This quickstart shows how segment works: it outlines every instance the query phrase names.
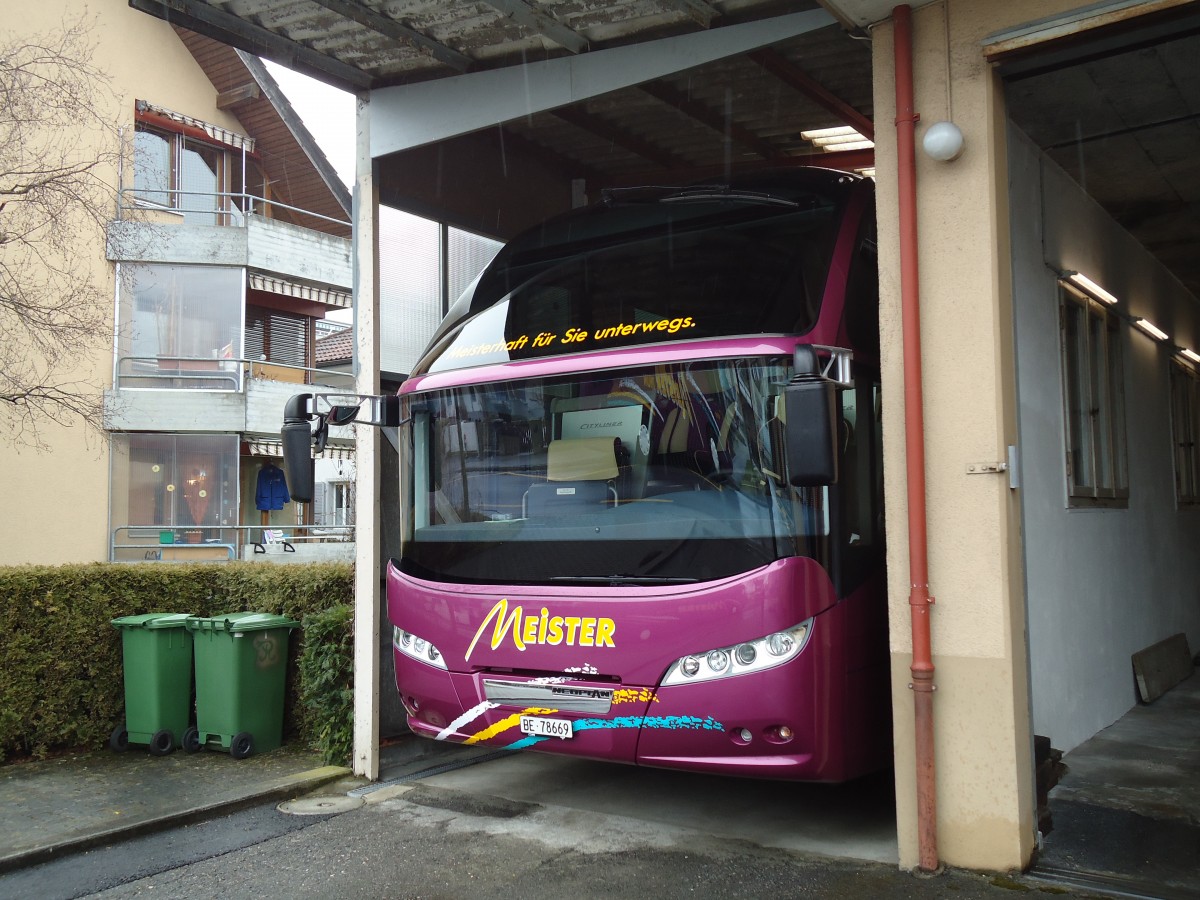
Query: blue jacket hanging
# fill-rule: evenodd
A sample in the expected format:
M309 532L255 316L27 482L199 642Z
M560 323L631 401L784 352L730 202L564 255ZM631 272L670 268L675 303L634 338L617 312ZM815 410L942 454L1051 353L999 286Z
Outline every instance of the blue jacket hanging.
M259 511L281 510L290 501L290 497L284 472L275 465L268 463L261 468L257 478L256 495L256 506Z

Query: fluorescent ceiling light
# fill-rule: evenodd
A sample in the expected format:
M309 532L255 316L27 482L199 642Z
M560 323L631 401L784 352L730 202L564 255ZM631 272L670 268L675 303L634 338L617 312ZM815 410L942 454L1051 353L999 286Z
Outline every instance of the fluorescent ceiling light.
M810 138L811 142L818 146L822 147L860 142L866 140L865 136L857 132L851 132L847 134L833 136Z
M802 139L812 141L842 136L860 135L858 131L851 126L835 127L801 132Z
M864 139L856 141L832 144L818 145L824 152L837 152L870 149L875 146L873 142L864 138Z
M853 150L870 149L874 147L874 143L851 126L841 127L801 132L801 137L827 152L849 151Z
M1163 331L1146 319L1138 317L1133 319L1133 324L1146 333L1159 340L1164 341L1169 339L1169 335Z
M1181 348L1180 353L1186 358L1195 363L1200 363L1200 354L1198 354L1194 351L1188 348Z
M1110 305L1116 305L1119 299L1087 277L1078 272L1067 271L1062 273L1062 277L1086 293L1098 300Z

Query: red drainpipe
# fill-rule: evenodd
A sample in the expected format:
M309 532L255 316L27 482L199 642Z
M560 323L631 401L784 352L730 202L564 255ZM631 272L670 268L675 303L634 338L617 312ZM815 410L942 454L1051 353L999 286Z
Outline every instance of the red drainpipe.
M911 631L912 635L911 689L914 698L919 867L924 872L938 871L936 793L933 716L934 668L931 651L930 606L934 601L929 592L925 487L925 461L920 333L915 146L915 124L919 118L914 109L911 7L902 4L893 9L894 35L900 256L905 403L908 511Z

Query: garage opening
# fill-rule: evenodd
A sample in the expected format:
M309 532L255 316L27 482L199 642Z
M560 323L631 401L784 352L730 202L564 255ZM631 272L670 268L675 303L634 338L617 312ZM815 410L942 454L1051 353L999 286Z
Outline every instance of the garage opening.
M1194 150L1200 135L1199 17L1187 9L1164 16L1112 19L1093 29L1086 19L1047 21L994 38L987 48L1005 80L1010 122L1008 149L1033 729L1039 736L1039 811L1044 841L1038 867L1070 876L1081 884L1112 884L1165 897L1195 889L1194 868L1184 849L1200 841L1200 796L1196 791L1200 718L1192 660L1200 637L1200 605L1195 586L1200 575L1195 386L1200 373L1200 170Z

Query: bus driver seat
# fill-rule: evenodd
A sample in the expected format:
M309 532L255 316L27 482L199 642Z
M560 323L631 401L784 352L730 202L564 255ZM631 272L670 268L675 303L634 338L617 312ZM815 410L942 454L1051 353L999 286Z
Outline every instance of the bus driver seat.
M531 485L523 497L523 517L565 516L588 511L594 511L607 505L616 505L618 498L613 482L619 474L618 459L619 438L595 437L551 441L547 449L547 482Z

